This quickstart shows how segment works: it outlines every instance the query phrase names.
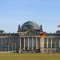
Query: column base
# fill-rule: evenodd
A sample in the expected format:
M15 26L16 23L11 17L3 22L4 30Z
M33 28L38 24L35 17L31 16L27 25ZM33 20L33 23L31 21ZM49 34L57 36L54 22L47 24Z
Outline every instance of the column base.
M32 49L33 51L33 48Z
M25 48L22 49L25 50Z
M38 49L37 47L36 49Z
M45 53L44 48L41 48L40 51L41 53Z
M28 50L30 49L28 48L27 48Z
M21 53L21 47L19 50L19 53Z

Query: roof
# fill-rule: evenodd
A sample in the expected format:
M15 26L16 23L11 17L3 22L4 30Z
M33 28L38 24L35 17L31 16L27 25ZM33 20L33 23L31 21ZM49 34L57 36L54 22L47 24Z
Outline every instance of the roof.
M21 27L21 29L28 30L39 30L40 28L38 24L32 21L28 21L24 23Z

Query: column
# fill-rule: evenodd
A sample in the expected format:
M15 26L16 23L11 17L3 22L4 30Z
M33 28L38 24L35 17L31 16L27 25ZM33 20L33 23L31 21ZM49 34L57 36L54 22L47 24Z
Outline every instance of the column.
M43 35L40 39L40 48L41 46L40 51L41 53L45 52L44 49L44 38Z
M56 44L57 46L56 37L55 39L55 47L53 48L57 48L57 47Z
M52 47L52 38L51 40L51 49Z
M60 39L59 41L59 49L60 47Z
M41 38L40 40L40 49L41 47Z
M24 38L24 51L25 49L25 36Z
M16 41L15 43L15 53L16 51Z
M20 39L20 46L19 53L21 53L21 36Z
M20 38L20 51L21 49L21 36Z
M28 38L28 50L29 48L29 36Z
M14 51L13 46L14 44L13 43L14 39L12 39L12 53Z
M47 49L48 47L48 37L47 39Z
M13 51L13 42L12 44L12 53Z
M9 50L9 41L8 43L8 52Z
M44 48L44 37L41 37L40 40L40 47L43 48Z
M33 44L33 36L32 39L32 51L34 49Z
M38 42L36 37L36 49L38 49Z
M10 46L9 47L10 43L10 39L9 38L7 44L8 42L8 51L11 49L9 48Z

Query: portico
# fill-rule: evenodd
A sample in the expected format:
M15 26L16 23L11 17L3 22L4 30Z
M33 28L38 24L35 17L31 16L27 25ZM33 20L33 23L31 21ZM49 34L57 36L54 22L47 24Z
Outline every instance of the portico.
M28 37L20 37L20 52L21 50L34 50L34 49L40 49L40 37L37 37L35 36L35 37L30 37L28 36ZM24 38L22 39L22 38ZM22 40L24 40L22 41ZM23 44L22 44L23 43Z

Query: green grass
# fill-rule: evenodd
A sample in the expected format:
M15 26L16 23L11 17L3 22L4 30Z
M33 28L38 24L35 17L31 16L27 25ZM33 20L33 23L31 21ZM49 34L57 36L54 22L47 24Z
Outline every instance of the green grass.
M0 60L60 60L60 54L59 53L57 54L28 54L30 53L26 54L21 53L23 54L10 53L0 53Z

